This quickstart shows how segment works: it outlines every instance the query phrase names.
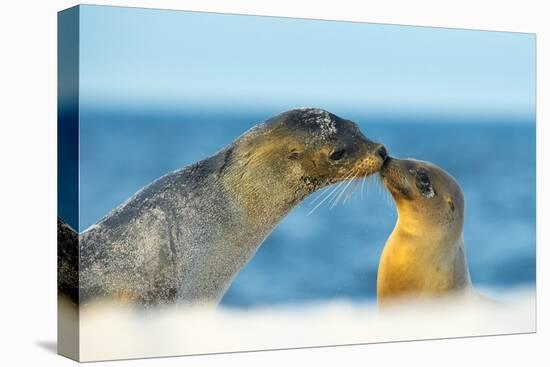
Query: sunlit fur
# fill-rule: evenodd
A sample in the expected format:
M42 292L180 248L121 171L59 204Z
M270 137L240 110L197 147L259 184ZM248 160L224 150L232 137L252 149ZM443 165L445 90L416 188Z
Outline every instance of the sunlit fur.
M378 270L377 289L378 303L382 306L407 297L420 297L442 295L470 289L470 278L465 256L463 239L464 201L462 190L454 178L440 168L430 163L411 159L401 160L390 158L380 172L384 184L394 199L398 213L398 219L394 229L385 245ZM431 198L421 194L416 184L416 172L423 168L428 174L435 194Z
M255 222L265 217L277 216L289 210L308 195L331 184L338 183L346 186L351 179L368 176L380 170L383 160L374 152L379 145L360 138L349 145L347 157L332 163L329 157L339 142L335 139L327 139L307 138L290 130L288 126L281 124L273 127L265 127L266 131L259 130L252 139L244 139L233 152L233 162L223 179L228 190L234 193L237 201L246 209L245 213ZM354 123L348 122L351 126L355 127Z
M71 266L79 275L79 290L69 294L77 294L75 302L85 303L96 298L108 298L118 302L131 304L214 303L219 301L240 269L246 264L266 237L285 216L308 195L331 184L343 181L351 177L364 177L379 171L386 156L380 152L381 145L366 138L359 130L356 124L320 109L305 108L287 111L255 126L215 154L194 164L163 176L141 190L79 236L79 263ZM68 272L59 274L61 294L73 284ZM338 151L346 153L333 156Z

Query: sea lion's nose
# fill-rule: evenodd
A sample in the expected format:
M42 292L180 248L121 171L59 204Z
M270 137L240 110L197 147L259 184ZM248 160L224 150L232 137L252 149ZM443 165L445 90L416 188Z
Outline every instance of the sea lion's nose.
M387 149L386 150L385 146L381 145L377 150L376 153L381 157L384 162L388 156Z

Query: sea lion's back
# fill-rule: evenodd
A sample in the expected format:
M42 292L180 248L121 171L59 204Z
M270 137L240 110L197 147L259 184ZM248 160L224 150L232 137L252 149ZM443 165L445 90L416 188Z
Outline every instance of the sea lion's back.
M78 233L61 219L58 216L57 221L57 231L58 247L57 251L58 277L58 294L67 296L76 303L78 303L78 279L79 260L78 237Z

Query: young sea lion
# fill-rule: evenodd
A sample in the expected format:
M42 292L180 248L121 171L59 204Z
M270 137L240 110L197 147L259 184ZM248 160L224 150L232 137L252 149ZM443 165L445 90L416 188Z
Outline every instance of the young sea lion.
M379 171L387 155L384 147L367 139L353 122L342 119L324 110L306 108L288 111L261 123L244 134L231 144L209 158L164 176L147 186L80 235L80 286L79 302L86 302L93 298L106 297L129 303L150 304L181 302L218 302L235 276L253 255L265 238L288 213L309 194L326 186L353 177L364 177ZM68 270L66 274L60 274L60 291L68 288L72 279Z
M388 157L380 172L383 182L395 201L398 213L398 219L393 231L385 244L379 266L377 284L377 296L379 305L385 305L404 297L419 297L445 295L462 291L467 291L472 287L465 255L463 237L464 209L464 199L462 191L456 180L439 167L427 162L410 159L400 160Z

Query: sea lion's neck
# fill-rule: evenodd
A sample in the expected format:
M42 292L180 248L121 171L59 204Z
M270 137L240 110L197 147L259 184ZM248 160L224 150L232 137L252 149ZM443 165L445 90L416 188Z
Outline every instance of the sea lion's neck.
M247 224L256 229L269 231L279 222L301 201L309 194L297 178L286 170L287 167L273 166L270 162L266 164L252 164L245 159L232 164L222 177L222 181L227 193L231 196L233 203L240 208Z
M197 245L201 250L187 251L188 243L181 243L184 249L189 255L184 260L184 264L178 265L178 269L185 269L185 274L180 277L183 281L178 290L180 296L192 302L219 301L240 269L248 262L263 241L283 218L308 194L303 183L299 185L300 169L292 166L283 158L279 141L271 136L263 138L261 128L255 128L221 151L199 164L196 168L195 176L205 178L196 184L202 188L211 185L197 199L186 192L186 200L193 201L192 205L201 216L207 218L205 222L209 227L205 229L208 240L201 240ZM184 233L188 222L180 222L180 232Z
M417 297L441 295L466 289L470 286L470 277L465 256L462 235L456 236L428 227L423 227L421 223L415 223L414 219L409 220L400 217L384 248L379 267L377 289L379 305L385 304L400 297L408 296Z
M265 140L260 136L263 130L256 130L253 139L246 135L234 144L230 162L220 178L223 186L235 205L240 208L247 223L257 229L269 231L301 201L309 194L308 188L303 184L303 173L299 167L291 164L286 152L281 150L281 142L272 131Z
M462 235L463 230L462 221L457 220L450 223L445 222L445 218L441 217L436 214L432 215L428 215L424 213L424 209L416 207L399 202L397 204L398 216L396 225L393 232L398 233L407 238L417 238L419 243L424 242L421 240L429 237L431 243L451 244L456 242Z

